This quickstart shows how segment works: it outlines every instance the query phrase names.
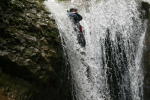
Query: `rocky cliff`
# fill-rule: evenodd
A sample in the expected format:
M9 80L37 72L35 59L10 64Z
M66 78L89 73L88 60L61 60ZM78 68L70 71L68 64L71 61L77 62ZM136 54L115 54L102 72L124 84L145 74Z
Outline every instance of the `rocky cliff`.
M142 4L142 8L145 10L146 20L148 20L147 32L146 33L145 41L144 56L143 62L144 64L144 72L145 76L144 81L144 100L149 100L150 98L150 94L149 96L150 92L150 4L146 2L143 2Z
M42 0L1 0L0 3L0 92L0 100L8 99L13 100L70 100L68 94L69 92L67 81L65 70L66 70L60 41L59 34L54 21L49 16L50 13L46 11L42 4Z

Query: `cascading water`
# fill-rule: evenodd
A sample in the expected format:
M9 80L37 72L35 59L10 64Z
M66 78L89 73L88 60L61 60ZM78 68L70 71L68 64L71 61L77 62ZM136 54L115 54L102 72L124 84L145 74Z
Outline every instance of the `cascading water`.
M45 2L45 4L52 14L58 26L64 49L71 67L73 90L74 100L143 100L143 71L141 61L142 57L143 45L146 29L146 24L141 20L139 10L138 12L140 2L138 2L135 0L103 0L99 1L95 0L85 0L88 2L88 6L81 7L80 11L83 16L84 20L81 22L84 27L85 31L84 35L86 40L86 48L82 47L78 44L77 37L77 32L73 30L73 26L69 19L67 15L66 8L70 7L69 5L73 5L73 0L68 6L57 2L54 0L49 0ZM84 0L79 0L81 2L84 6Z

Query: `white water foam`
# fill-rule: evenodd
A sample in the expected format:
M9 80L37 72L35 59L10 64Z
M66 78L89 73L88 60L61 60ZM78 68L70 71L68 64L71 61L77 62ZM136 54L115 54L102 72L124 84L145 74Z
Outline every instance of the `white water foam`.
M140 14L138 10L138 5L135 0L113 0L91 1L87 1L89 6L84 6L78 9L82 12L80 12L83 16L84 20L81 22L84 27L85 31L84 35L86 40L86 47L84 48L79 45L77 39L77 34L74 30L72 25L67 15L67 8L71 5L76 6L78 4L74 4L75 1L70 2L68 6L53 0L49 0L44 3L48 9L52 14L54 19L55 19L59 29L62 40L63 45L69 60L71 67L73 87L73 91L75 100L143 100L143 93L142 89L143 83L143 70L141 64L144 36L145 38L145 28L144 24L140 18L139 19ZM78 3L85 4L83 0Z

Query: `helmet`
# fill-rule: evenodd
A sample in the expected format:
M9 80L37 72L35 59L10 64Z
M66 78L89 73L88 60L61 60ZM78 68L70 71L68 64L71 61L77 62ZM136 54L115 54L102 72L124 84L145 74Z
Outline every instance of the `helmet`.
M75 12L79 10L76 8L70 8L70 10L68 11L72 12L76 11Z

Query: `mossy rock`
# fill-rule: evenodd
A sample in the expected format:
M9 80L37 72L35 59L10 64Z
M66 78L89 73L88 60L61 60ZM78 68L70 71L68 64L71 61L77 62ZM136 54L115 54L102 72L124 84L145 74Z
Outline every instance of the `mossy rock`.
M2 0L0 4L0 31L1 29L0 38L0 43L1 41L0 48L0 89L10 98L16 100L71 100L71 96L69 91L69 83L67 77L67 73L65 70L65 62L63 58L63 51L61 46L61 42L59 38L59 33L54 20L49 17L49 12L45 10L44 6L42 4L43 0Z

